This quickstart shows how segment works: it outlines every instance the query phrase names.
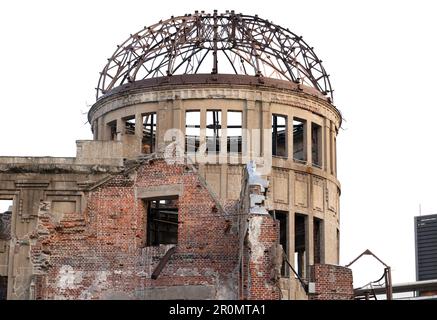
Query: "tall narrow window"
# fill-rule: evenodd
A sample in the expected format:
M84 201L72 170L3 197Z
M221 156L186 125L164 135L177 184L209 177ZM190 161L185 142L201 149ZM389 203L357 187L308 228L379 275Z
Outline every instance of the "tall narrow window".
M312 150L312 161L314 166L321 167L322 165L322 127L319 125L315 123L311 123L311 128Z
M206 136L206 140L208 153L220 152L220 146L221 128L222 130L221 123L221 110L211 110L207 111L207 115Z
M279 221L280 228L279 233L279 241L284 251L284 254L288 261L288 229L287 225L288 219L288 212L275 210L274 213L275 218ZM281 276L287 277L289 275L289 271L288 264L287 265L284 258L284 260L281 269Z
M158 199L149 201L145 201L145 206L147 210L147 237L146 246L157 246L163 244L177 244L178 234L178 211L177 198L172 199Z
M318 264L322 263L322 256L323 236L323 223L322 219L314 218L313 227L313 234L314 240L313 238L314 258L314 263Z
M11 228L12 206L12 200L0 200L0 240L10 240L11 236Z
M0 276L0 300L6 300L7 298L7 287L8 277L6 276Z
M146 154L152 153L155 152L156 134L156 113L148 113L144 115L143 116L143 127L142 148L142 152Z
M136 134L135 133L135 117L130 117L132 118L127 118L125 124L125 134L132 135Z
M273 114L272 117L272 155L280 157L287 157L287 133L286 116L279 115Z
M114 141L117 140L117 134L116 121L112 121L107 124L109 128L110 135L110 139Z
M295 268L299 276L303 277L305 275L306 261L305 263L306 253L306 248L305 244L306 240L305 224L305 219L306 219L304 215L296 214L295 217Z
M227 151L230 153L241 153L242 149L242 111L228 111L227 116Z
M192 153L197 152L200 144L200 111L186 111L186 130L185 134L186 138L185 149L187 153Z
M306 124L305 120L294 118L293 121L293 157L295 161L302 162L306 162Z
M11 228L12 214L13 208L12 210L13 200L0 200L0 245L4 246L4 242L8 243L11 238ZM0 300L6 300L7 296L8 280L7 273L3 273L5 274L0 274ZM4 254L8 251L6 251L2 254ZM8 248L8 246L5 247ZM0 248L3 249L5 248Z

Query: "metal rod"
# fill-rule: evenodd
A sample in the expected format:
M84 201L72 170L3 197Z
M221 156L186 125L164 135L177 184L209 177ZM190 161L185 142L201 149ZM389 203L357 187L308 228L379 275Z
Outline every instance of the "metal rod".
M300 276L294 269L289 262L285 254L284 253L283 258L294 274L297 278L304 289L307 294L308 292L308 286Z

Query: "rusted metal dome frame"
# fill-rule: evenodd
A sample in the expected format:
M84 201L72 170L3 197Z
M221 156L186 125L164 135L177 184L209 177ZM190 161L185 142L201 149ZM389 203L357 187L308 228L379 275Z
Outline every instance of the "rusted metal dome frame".
M330 81L321 61L301 37L283 28L257 16L237 14L232 11L219 15L216 10L212 15L196 11L195 13L171 18L148 27L130 36L114 53L101 73L98 84L96 98L98 99L113 89L121 85L145 79L180 74L188 74L209 73L213 74L230 73L281 79L312 87L333 100L333 92ZM226 62L219 65L219 55Z

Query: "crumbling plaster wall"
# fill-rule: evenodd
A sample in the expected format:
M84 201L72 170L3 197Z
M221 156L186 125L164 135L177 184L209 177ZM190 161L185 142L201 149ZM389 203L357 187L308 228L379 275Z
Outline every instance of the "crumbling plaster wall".
M256 168L254 162L249 163L244 172L240 198L239 213L239 234L240 252L239 259L241 267L240 272L240 286L239 290L241 299L261 300L275 300L280 299L281 295L280 282L280 271L282 263L282 249L279 243L279 224L267 211L265 207L265 197L269 183L256 172Z

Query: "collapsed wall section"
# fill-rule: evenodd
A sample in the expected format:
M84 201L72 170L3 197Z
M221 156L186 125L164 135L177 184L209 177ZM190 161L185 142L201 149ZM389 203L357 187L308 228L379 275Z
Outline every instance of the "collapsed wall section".
M353 300L354 298L353 281L352 270L348 268L336 265L322 264L316 264L311 267L311 280L314 284L315 288L314 292L310 296L310 300Z
M183 297L187 299L237 299L235 272L237 249L230 244L237 240L232 216L228 215L214 199L209 190L193 168L183 165L168 165L162 160L152 160L128 172L116 174L109 180L86 194L87 206L83 213L73 213L65 216L58 223L52 219L50 203L41 202L38 214L37 236L32 245L32 258L34 273L38 274L36 298L44 299L174 299ZM173 198L177 197L178 211L177 243L152 245L147 245L148 221L147 200ZM174 252L171 256L166 255L172 247Z

